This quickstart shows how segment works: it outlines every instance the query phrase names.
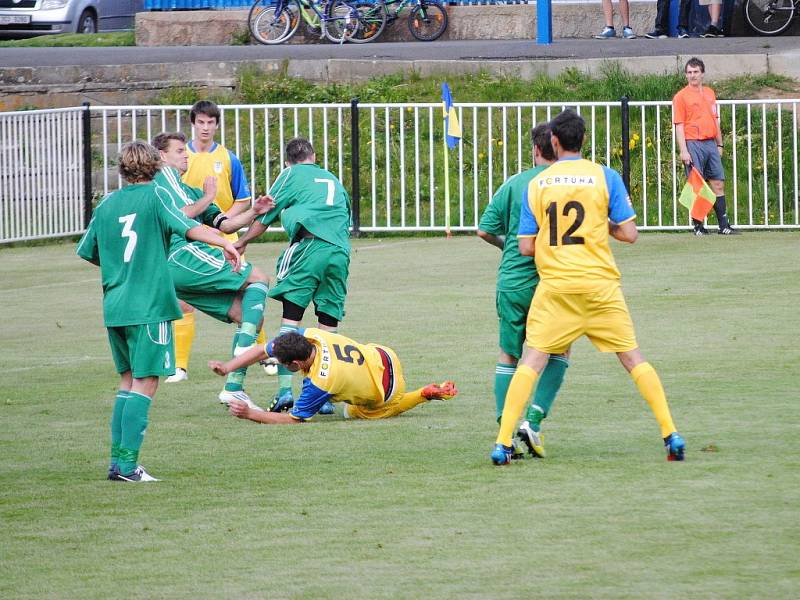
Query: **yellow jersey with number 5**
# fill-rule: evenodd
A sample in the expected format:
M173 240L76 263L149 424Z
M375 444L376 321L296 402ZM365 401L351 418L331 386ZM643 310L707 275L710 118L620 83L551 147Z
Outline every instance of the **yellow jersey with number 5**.
M622 179L613 169L577 157L558 161L530 181L522 203L518 238L535 237L535 259L542 285L565 293L582 293L598 290L621 278L609 245L609 221L618 225L636 217Z

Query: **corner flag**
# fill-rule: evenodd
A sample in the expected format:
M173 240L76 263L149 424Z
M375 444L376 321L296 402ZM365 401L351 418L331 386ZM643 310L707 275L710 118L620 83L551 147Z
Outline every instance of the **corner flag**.
M462 136L462 132L457 115L452 103L452 98L448 84L445 81L442 86L443 113L445 124L445 131L447 146L451 149L456 148Z
M691 218L699 221L703 221L713 207L716 200L715 195L698 170L692 165L688 180L680 194L678 201L690 211Z

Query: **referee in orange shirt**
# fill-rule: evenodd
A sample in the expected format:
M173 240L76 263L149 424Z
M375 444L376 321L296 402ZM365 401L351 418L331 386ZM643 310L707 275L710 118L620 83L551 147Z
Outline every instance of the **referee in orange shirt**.
M714 209L718 222L718 233L722 235L737 235L741 233L731 227L726 214L726 202L724 192L724 173L721 158L723 151L723 142L715 93L711 88L703 85L705 66L702 60L693 56L685 65L685 73L688 84L673 97L673 119L676 129L676 137L680 151L680 157L685 166L687 177L693 164L708 182L716 198ZM692 218L695 235L700 236L709 234L702 222Z

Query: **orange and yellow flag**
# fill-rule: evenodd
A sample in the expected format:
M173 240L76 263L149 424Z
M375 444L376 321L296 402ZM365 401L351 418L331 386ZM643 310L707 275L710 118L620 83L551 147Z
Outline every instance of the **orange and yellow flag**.
M690 212L691 218L700 221L704 220L713 207L716 200L716 197L713 192L696 167L692 166L686 183L678 199L680 203L686 207Z

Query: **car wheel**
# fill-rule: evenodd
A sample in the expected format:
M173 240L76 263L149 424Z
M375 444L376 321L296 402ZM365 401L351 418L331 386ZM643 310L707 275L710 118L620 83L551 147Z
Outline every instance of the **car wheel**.
M86 33L90 34L97 33L97 18L93 12L89 10L84 10L79 17L77 31L79 33Z

